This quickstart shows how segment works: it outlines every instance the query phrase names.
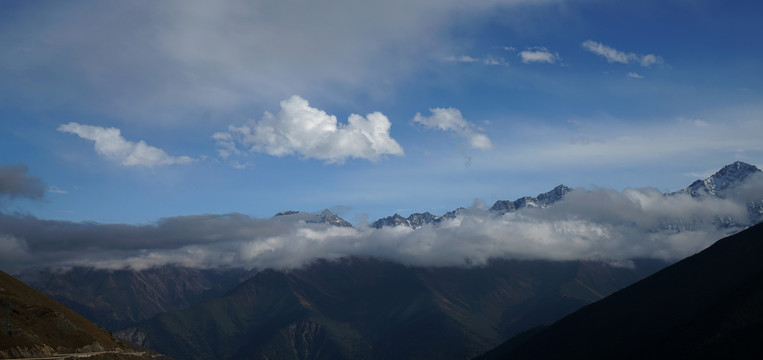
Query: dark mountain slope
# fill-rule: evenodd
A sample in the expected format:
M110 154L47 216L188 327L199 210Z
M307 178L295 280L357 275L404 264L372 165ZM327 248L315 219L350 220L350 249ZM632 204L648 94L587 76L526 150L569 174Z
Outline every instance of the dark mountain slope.
M267 270L259 273L223 297L197 305L185 310L162 314L120 334L176 358L191 359L219 358L292 359L415 359L420 358L467 359L496 345L510 336L529 327L553 321L568 313L651 273L665 264L657 262L639 262L635 269L617 268L601 263L497 260L484 267L460 268L454 267L432 268L410 267L391 262L367 258L345 258L335 261L319 261L308 267L286 272Z
M0 335L0 358L38 357L79 352L89 352L102 353L112 359L145 358L138 355L128 346L113 338L110 334L76 313L3 272L0 272L0 309L2 313Z
M176 266L164 266L137 271L128 269L118 270L96 269L78 267L65 272L42 271L33 275L36 279L30 282L32 286L74 310L103 327L112 330L126 327L164 312L181 309L208 299L221 296L232 289L254 273L240 269L195 269Z
M763 260L763 223L721 240L710 247L602 300L577 311L522 342L514 340L514 344L487 354L483 359L516 359L673 358L763 358Z

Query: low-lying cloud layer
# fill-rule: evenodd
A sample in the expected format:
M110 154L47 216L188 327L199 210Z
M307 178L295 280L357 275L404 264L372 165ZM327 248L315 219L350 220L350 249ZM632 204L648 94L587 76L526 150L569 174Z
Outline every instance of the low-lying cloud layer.
M503 215L485 210L485 206L475 206L436 226L426 225L418 229L401 226L376 229L363 224L352 227L340 227L279 219L258 219L239 214L185 216L162 219L153 224L143 225L80 223L46 220L15 214L0 214L0 263L4 271L20 271L26 268L45 266L59 267L84 266L139 269L167 264L201 267L291 268L298 267L318 258L330 259L353 255L378 257L416 265L480 265L492 258L504 257L526 259L599 259L627 265L629 259L642 258L678 259L698 252L724 236L749 224L746 198L763 195L763 176L756 174L724 200L712 197L694 198L686 194L666 196L655 189L628 189L622 192L606 189L574 190L563 201L545 209L527 208Z

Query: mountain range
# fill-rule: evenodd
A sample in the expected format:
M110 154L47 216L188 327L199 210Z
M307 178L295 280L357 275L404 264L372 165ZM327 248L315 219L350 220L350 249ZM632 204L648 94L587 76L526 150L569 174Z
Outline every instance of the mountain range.
M702 198L711 197L723 199L737 195L739 185L753 175L762 172L757 167L743 162L737 161L724 167L704 180L697 180L685 188L674 192L665 193L664 196L675 196L681 194L688 194L695 198ZM513 200L498 200L488 209L492 213L499 216L526 208L546 208L564 199L573 189L561 184L549 191L535 196L526 196ZM437 225L447 219L451 219L467 210L463 208L459 208L439 216L427 212L421 213L414 213L406 217L396 214L375 220L370 226L374 228L405 226L417 229L426 224ZM751 198L747 202L750 219L749 224L755 224L763 220L763 198ZM328 210L325 210L318 215L312 214L312 222L321 222L341 226L352 226L349 222L342 219ZM290 211L285 213L299 213ZM763 193L757 195L763 197Z
M496 260L483 267L412 267L393 262L367 258L352 257L331 261L319 261L309 266L288 271L266 270L259 272L224 296L195 305L187 309L164 313L117 334L123 338L176 358L189 359L291 358L302 359L412 359L420 358L467 359L487 350L510 336L530 327L551 322L571 311L601 298L665 266L665 262L653 260L637 261L634 268L615 267L602 262L584 261L555 262L549 261Z
M419 358L468 359L490 349L508 338L540 325L549 324L581 307L599 300L667 266L670 262L637 258L625 263L589 260L560 261L492 259L482 266L410 266L369 257L347 256L334 261L318 260L303 267L289 270L193 269L174 265L140 270L112 270L74 267L68 271L44 270L27 280L41 291L82 313L101 326L114 330L121 337L177 358L202 359L266 358L270 359ZM763 213L763 195L745 193L744 184L752 176L759 176L760 170L749 164L738 162L726 166L705 180L699 180L684 189L662 195L712 199L745 198L749 214L749 225L759 222ZM498 217L520 211L544 211L561 203L575 190L561 184L550 191L533 197L497 201L486 213ZM469 213L470 209L459 208L439 216L427 212L412 214L406 218L396 214L372 222L371 228L403 226L416 231L426 226L441 227L447 221ZM287 211L276 214L272 221L351 227L350 223L328 210L317 213ZM727 219L718 219L717 225L731 231L747 224L737 224ZM679 233L687 224L665 224Z

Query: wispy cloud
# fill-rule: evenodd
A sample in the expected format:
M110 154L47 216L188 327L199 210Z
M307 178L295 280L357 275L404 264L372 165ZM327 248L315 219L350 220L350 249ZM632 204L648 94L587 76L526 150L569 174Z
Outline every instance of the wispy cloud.
M601 56L611 63L615 62L625 64L635 63L647 68L654 65L664 64L664 60L659 56L652 54L648 54L644 55L640 54L622 52L601 43L590 40L586 40L581 44L583 48L593 53Z
M122 137L120 129L114 128L106 128L98 126L84 125L74 122L60 125L57 130L61 132L75 134L84 139L93 141L96 152L100 155L108 159L116 161L125 166L138 166L151 167L176 164L187 164L196 161L192 158L187 156L170 156L164 150L148 145L143 141L135 142L129 141Z
M529 48L523 51L519 52L518 56L522 57L522 62L527 64L532 63L547 63L552 64L557 62L561 60L561 57L556 53L550 51L544 47L532 47L534 48Z
M295 3L273 1L266 6L258 2L217 2L168 0L160 2L123 3L95 6L82 2L68 3L30 4L25 16L7 24L3 35L3 66L0 71L18 85L14 94L36 104L42 88L45 95L86 104L98 103L98 109L123 116L137 112L153 116L132 116L132 120L144 118L160 121L206 110L225 110L246 106L256 97L265 103L280 100L295 93L317 95L333 83L356 91L373 92L377 85L400 79L415 70L428 55L442 52L450 40L447 30L451 18L464 11L488 12L496 7L512 7L518 4L546 4L535 0L502 0L474 3L453 0L391 1L367 3L362 6L347 0L324 2L298 1L299 11L295 11ZM30 75L41 69L56 69L57 76L41 78ZM489 63L501 63L500 59L482 59Z
M468 140L469 146L479 149L488 149L492 148L492 143L486 135L478 132L479 129L472 123L466 120L458 109L452 108L433 108L429 111L433 114L428 117L424 116L419 113L416 114L413 121L423 125L428 128L434 128L445 131L451 131Z
M47 192L61 194L67 194L68 192L68 191L61 189L55 186L49 186L47 190Z
M473 63L486 65L491 66L507 66L510 64L503 58L498 58L490 56L482 58L469 56L467 55L460 56L450 56L443 59L445 62L462 63Z
M534 124L516 127L514 136L510 142L497 144L497 151L491 152L490 158L475 165L477 169L494 170L510 168L526 170L551 167L562 168L623 166L623 164L664 164L693 162L722 164L730 159L754 159L763 153L763 146L759 134L763 133L763 124L759 121L763 108L723 108L703 113L703 120L697 121L669 117L656 122L651 119L623 119L607 116L585 120L586 128L578 128L572 132L568 129ZM570 137L584 139L595 139L595 141L570 141Z
M308 101L296 95L280 103L281 109L276 115L266 112L261 121L253 121L241 126L230 125L227 132L219 132L212 135L219 147L218 152L221 157L226 158L233 154L240 155L245 151L265 153L278 157L296 154L302 157L324 160L328 163L343 163L349 158L355 158L376 161L383 155L404 156L403 149L389 134L391 124L387 117L378 111L364 116L354 114L350 115L347 124L339 124L336 117L309 105ZM239 150L238 146L242 146L245 150Z
M645 77L637 73L633 72L628 72L626 76L629 78L638 79L642 79Z

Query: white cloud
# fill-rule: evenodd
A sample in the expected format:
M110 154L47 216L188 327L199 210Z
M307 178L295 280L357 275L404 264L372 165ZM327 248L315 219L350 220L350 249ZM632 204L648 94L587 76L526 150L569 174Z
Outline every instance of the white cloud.
M404 156L403 148L389 135L391 124L387 117L379 112L370 113L365 117L355 114L350 115L347 124L339 124L335 116L328 114L324 111L310 106L307 100L295 95L280 103L281 109L276 115L266 112L261 121L253 121L241 126L230 125L227 132L220 132L213 135L219 147L218 152L222 158L226 158L233 154L242 154L237 145L245 147L249 152L260 152L279 157L296 154L306 158L324 160L329 163L343 163L348 158L356 158L376 161L383 155Z
M164 150L148 145L142 140L136 143L129 141L122 137L120 129L78 124L75 121L70 123L61 125L56 129L61 132L75 134L82 138L93 141L96 152L103 157L120 162L123 166L140 166L151 167L163 165L182 164L186 164L196 161L192 158L187 156L181 156L177 157L168 155Z
M518 54L522 59L522 63L533 63L537 62L553 64L561 59L557 53L553 53L549 51L544 47L537 47L535 48L528 48L527 50L523 51Z
M458 109L452 108L434 108L429 110L432 114L429 118L417 113L412 121L423 125L428 128L436 128L445 131L451 131L468 140L470 146L474 148L483 149L488 149L492 148L492 143L486 135L476 132L476 126L466 120Z
M626 74L628 78L638 79L642 79L645 77L637 73L633 72L630 72Z
M662 57L651 54L643 55L632 53L628 53L622 52L601 43L590 40L586 40L581 44L583 48L587 50L603 57L609 62L611 63L615 62L625 64L636 63L644 67L649 67L652 65L663 64L663 60Z

